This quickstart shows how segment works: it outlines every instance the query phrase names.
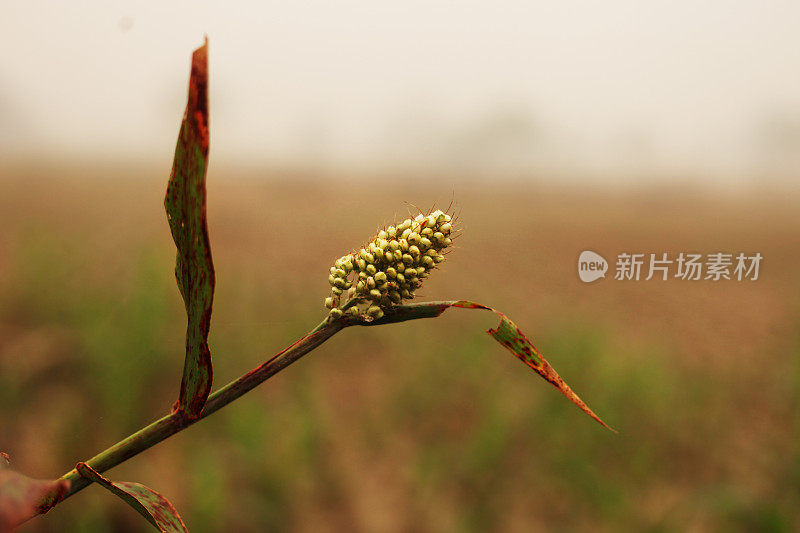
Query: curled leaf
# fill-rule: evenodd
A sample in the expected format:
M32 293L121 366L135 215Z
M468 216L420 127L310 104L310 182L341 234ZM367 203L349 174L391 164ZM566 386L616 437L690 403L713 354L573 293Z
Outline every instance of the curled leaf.
M175 408L193 419L198 417L212 387L212 362L207 340L209 332L215 280L206 219L206 193L205 180L209 148L207 41L193 53L187 105L181 126L165 201L165 209L177 251L175 274L178 286L184 301L188 317L185 362L179 398Z
M20 523L34 516L45 513L62 499L68 491L70 486L69 480L39 480L30 478L5 467L0 467L0 533L11 531ZM4 459L7 459L7 455L3 453Z
M113 482L104 477L85 463L78 463L75 468L82 476L104 487L119 497L138 512L160 531L166 533L186 533L187 529L178 513L168 500L153 490L141 484L128 482Z

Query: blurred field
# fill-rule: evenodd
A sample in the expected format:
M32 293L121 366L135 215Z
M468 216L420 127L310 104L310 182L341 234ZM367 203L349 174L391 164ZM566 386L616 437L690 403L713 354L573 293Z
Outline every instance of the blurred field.
M369 237L379 225L406 214L404 200L427 208L435 200L446 205L455 192L464 232L443 270L426 281L425 299L469 298L503 310L518 323L575 391L620 434L613 436L577 409L483 333L497 321L490 313L450 310L440 319L377 328L345 330L299 363L214 416L110 472L111 479L139 481L163 493L175 504L192 532L597 531L795 531L800 529L800 230L798 197L776 194L723 195L691 189L647 190L621 193L583 192L506 184L489 187L386 175L367 181L284 173L265 182L250 174L211 168L209 179L209 225L218 281L211 335L216 385L226 383L294 340L321 319L331 261ZM54 477L166 412L176 397L183 360L184 314L172 274L174 253L162 206L168 170L77 167L0 170L0 450L10 453L14 467L36 477ZM577 255L588 248L612 258L619 252L761 252L765 259L757 282L612 281L582 285L575 272ZM147 523L112 496L92 486L22 531L147 531Z

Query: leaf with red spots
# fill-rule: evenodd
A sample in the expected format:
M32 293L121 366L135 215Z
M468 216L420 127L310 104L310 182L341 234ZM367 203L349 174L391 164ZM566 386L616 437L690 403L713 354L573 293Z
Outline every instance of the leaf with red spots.
M37 515L45 513L62 499L69 489L70 485L69 481L63 480L42 480L32 479L2 465L0 469L0 532L12 531L14 527L24 521ZM5 460L8 456L3 454Z
M617 432L598 417L571 389L550 365L538 350L516 325L504 314L490 307L468 301L459 301L452 303L453 307L490 310L500 316L501 321L497 328L488 330L489 334L521 360L556 388L582 410L603 426L612 431Z
M184 413L191 419L198 418L210 391L213 377L211 356L207 340L209 332L215 280L206 219L206 191L205 180L209 148L207 42L193 53L187 105L180 130L171 174L165 199L165 207L169 224L177 250L175 274L179 289L185 303L188 319L185 362L179 397L174 409Z
M76 468L80 475L104 487L119 497L138 512L160 531L166 533L186 533L187 529L175 508L161 495L141 484L128 482L113 482L104 477L85 463L77 463Z
M571 389L556 372L522 332L507 316L492 308L475 302L463 301L450 301L428 302L387 307L383 317L366 323L360 318L356 317L352 318L346 317L343 321L354 324L373 326L423 318L432 318L440 316L444 311L451 307L456 307L468 309L480 309L492 311L500 317L501 321L497 328L486 331L516 356L556 388L582 410L606 428L616 433L614 429L604 423Z

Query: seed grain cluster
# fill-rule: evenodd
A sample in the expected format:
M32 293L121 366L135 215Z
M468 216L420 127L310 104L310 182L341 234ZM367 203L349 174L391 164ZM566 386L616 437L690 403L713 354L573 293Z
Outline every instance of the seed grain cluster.
M342 317L344 304L348 304L347 311L355 315L365 314L372 319L379 319L384 315L383 308L414 297L416 291L434 268L445 259L443 252L451 243L452 217L440 210L427 215L420 214L413 219L407 219L395 226L391 226L379 231L376 237L366 246L355 253L348 254L338 259L330 270L329 281L332 287L330 297L325 298L325 305L330 311L330 319Z

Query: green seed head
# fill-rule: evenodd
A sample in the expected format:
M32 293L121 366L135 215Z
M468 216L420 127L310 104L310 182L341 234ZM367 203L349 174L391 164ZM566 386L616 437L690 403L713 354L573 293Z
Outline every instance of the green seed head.
M383 307L401 303L403 299L414 298L414 292L430 274L444 259L444 250L451 245L452 217L439 209L427 214L421 214L380 230L374 238L358 251L345 255L336 260L330 271L331 296L325 300L326 307L331 310L331 316L341 317L340 297L346 298L343 303L349 302L346 312L358 317L365 305L370 302L366 314L374 319L383 316Z

